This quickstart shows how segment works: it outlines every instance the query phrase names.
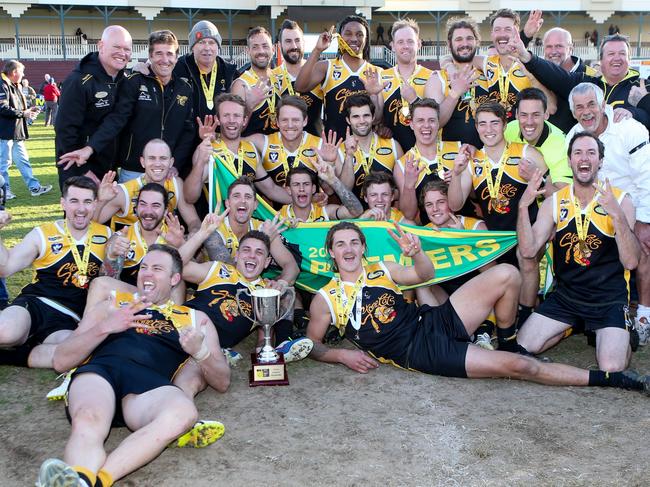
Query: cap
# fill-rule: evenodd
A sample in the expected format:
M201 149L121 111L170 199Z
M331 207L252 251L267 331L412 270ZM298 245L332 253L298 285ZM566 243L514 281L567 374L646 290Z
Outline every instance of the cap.
M222 38L216 26L210 21L202 20L195 24L189 34L189 43L191 49L199 40L206 38L213 38L218 44L221 48Z

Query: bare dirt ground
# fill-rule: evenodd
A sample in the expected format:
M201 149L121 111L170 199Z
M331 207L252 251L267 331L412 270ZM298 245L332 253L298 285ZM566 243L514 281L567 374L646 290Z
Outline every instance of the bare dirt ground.
M168 450L152 463L120 482L118 486L206 486L210 485L347 486L478 486L525 485L590 486L609 485L650 486L647 451L650 426L650 398L638 392L613 389L566 387L557 388L506 380L465 380L434 377L384 366L365 376L339 366L307 361L289 365L290 387L248 388L247 376L249 365L246 359L233 372L231 389L224 395L208 389L196 399L201 417L220 420L227 426L224 438L204 450ZM69 429L62 403L48 403L44 396L54 384L54 372L0 367L0 422L3 431L0 446L0 486L33 486L40 463L49 456L61 457ZM593 350L582 336L569 338L547 356L587 368L595 363ZM650 346L633 355L632 367L650 373ZM125 429L114 429L106 444L109 451L129 432ZM245 353L252 344L249 339L238 350Z

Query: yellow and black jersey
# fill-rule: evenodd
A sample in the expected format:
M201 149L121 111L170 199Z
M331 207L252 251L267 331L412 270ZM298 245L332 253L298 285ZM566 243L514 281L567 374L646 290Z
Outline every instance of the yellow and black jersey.
M476 88L472 88L466 93L461 95L453 111L449 120L442 129L441 136L441 140L448 141L459 141L462 143L470 144L478 148L484 146L478 135L475 124L474 112L478 104L476 97ZM445 70L440 70L432 75L437 76L443 89L443 96L448 96L451 89L449 73ZM485 76L476 69L475 71L485 80Z
M352 190L357 197L360 197L363 184L367 175L371 172L386 172L392 175L397 153L396 142L393 138L382 138L373 132L370 147L367 153L359 147L353 157L354 165L354 184ZM344 146L342 143L339 150L342 161L345 157Z
M129 241L129 250L125 256L123 268L120 275L120 280L133 285L137 284L137 276L140 266L142 260L148 251L148 247L140 229L140 222L137 221L129 227L125 236ZM160 235L155 242L157 244L166 244L165 239ZM166 231L166 226L163 224L162 232Z
M138 321L142 326L129 329L119 333L109 335L96 349L93 353L90 362L101 357L119 358L125 361L133 361L171 379L183 363L190 357L182 348L179 341L179 331L185 328L198 326L195 311L187 306L176 305L170 300L163 305L152 305L140 313L152 315L149 319ZM122 307L127 306L136 299L137 294L114 291L112 293L118 306Z
M312 203L308 219L304 222L316 222L329 221L330 219L325 207L319 206ZM296 219L295 214L293 210L292 203L288 205L283 205L279 211L280 218L289 219Z
M81 316L86 303L88 285L91 280L99 275L99 271L105 256L105 246L111 234L109 227L95 222L91 222L84 238L73 243L66 235L63 221L58 221L46 223L36 227L40 240L40 248L39 253L32 265L34 272L32 282L28 284L22 289L21 294L42 297L62 306ZM78 269L71 249L74 244L78 250L79 256L83 259L86 241L90 241L90 252L87 270L88 283L79 282Z
M234 258L239 246L239 240L230 226L229 217L224 219L224 221L216 231L221 237L226 247L229 251L232 257ZM263 223L261 220L251 219L249 223L249 230L258 230Z
M489 230L505 230L512 231L516 230L518 203L527 186L527 181L519 175L519 162L526 154L527 144L513 142L506 145L504 151L509 153L502 156L503 161L495 162L489 159L483 151L477 151L474 157L469 163L467 169L470 173L472 178L472 185L486 225ZM496 182L499 170L503 163L503 172L499 190L499 196L495 201L491 199L487 180L489 171L491 181ZM536 204L532 204L529 208L531 222L535 221L538 208Z
M400 144L404 151L409 150L415 143L415 137L410 126L410 120L407 114L402 111L403 105L403 100L401 92L401 85L403 81L399 75L397 66L383 71L381 77L382 83L389 83L383 90L382 95L384 103L383 114L383 119L384 123L392 132L394 137ZM406 82L413 87L416 93L419 98L424 98L424 92L425 86L429 78L433 75L433 71L421 65L417 65L413 73Z
M309 120L304 130L313 135L319 136L317 121L322 120L322 113L324 94L321 86L319 85L307 93L299 93L294 90L295 79L287 70L284 65L280 65L272 70L273 81L277 84L275 86L280 98L286 95L293 95L300 96L307 105L308 109L307 115Z
M240 275L235 267L215 260L206 277L199 285L192 299L186 303L190 307L202 311L207 314L215 325L219 336L220 344L223 348L233 347L243 340L254 328L251 298L243 292L239 294L240 307L237 302L237 292L241 289L250 289L263 288L267 287L267 280L260 278L251 282Z
M133 225L137 220L135 209L137 202L138 194L141 188L147 183L143 175L118 185L119 190L123 193L127 206L126 210L115 214L111 220L111 228L118 230L123 227ZM165 179L163 185L168 194L168 211L172 212L177 209L178 203L177 195L179 194L179 184L181 184L178 177Z
M354 94L367 93L362 80L366 76L362 73L372 67L381 73L381 68L376 67L365 61L358 70L352 71L341 58L327 60L328 65L326 75L321 86L324 94L325 132L331 130L336 132L339 138L344 137L347 125L343 108L346 99Z
M228 165L233 171L237 177L242 176L247 176L252 180L256 180L256 175L257 167L260 162L260 157L255 147L250 141L241 139L237 153L233 154L221 140L213 142L212 147L213 162L224 164Z
M460 215L456 215L456 218L460 221L463 230L478 230L478 226L484 221L477 218ZM423 226L426 228L434 228L433 223L429 223ZM440 227L443 228L445 227Z
M391 209L390 213L388 217L388 221L393 221L398 223L402 222L404 218L405 218L403 214L400 210L393 207L391 207Z
M278 104L279 98L277 91L275 88L273 78L270 78L269 81L273 87L272 93L263 100L260 104L255 107L250 115L249 122L242 132L242 136L245 137L257 133L269 134L278 130L275 117L275 108ZM239 78L246 86L249 89L253 88L260 80L259 76L251 68L241 74Z
M533 87L531 81L525 73L518 61L514 61L510 68L506 71L501 65L498 54L486 58L483 70L483 75L478 79L475 91L475 102L477 106L487 101L498 101L505 107L509 121L514 118L515 107L518 93L525 88Z
M417 308L415 304L406 302L402 293L392 279L388 270L383 263L379 262L364 266L364 274L361 278L362 287L357 283L342 282L338 278L334 278L317 292L325 299L329 309L332 322L339 330L340 334L357 344L362 348L369 351L378 358L388 357L397 362L405 358L410 340L417 325ZM357 308L357 293L361 293L361 312ZM354 322L359 318L359 330L355 329ZM346 315L345 305L347 301L350 312Z
M424 170L420 172L416 186L416 194L419 199L420 190L430 181L444 179L444 173L453 169L456 156L462 143L455 141L438 141L437 146L436 159L430 160L422 156L415 146L402 156L397 162L403 174L405 173L405 161L409 155L420 160L420 164L424 166Z
M289 170L296 167L304 167L314 172L316 172L313 162L316 153L315 149L320 148L322 143L322 139L304 131L300 147L294 152L287 151L283 145L280 132L276 132L265 137L264 148L262 156L262 163L265 170L278 186L284 186L286 181L286 176Z
M585 241L582 245L577 233L575 219L576 211L573 192L573 185L569 185L553 194L553 217L556 224L556 232L553 241L553 266L559 292L569 299L589 304L628 303L629 296L628 291L629 273L620 262L613 221L601 205L596 202L590 213L590 220ZM621 189L613 188L615 197L620 204L626 195ZM591 205L581 211L581 222L585 222L585 215Z

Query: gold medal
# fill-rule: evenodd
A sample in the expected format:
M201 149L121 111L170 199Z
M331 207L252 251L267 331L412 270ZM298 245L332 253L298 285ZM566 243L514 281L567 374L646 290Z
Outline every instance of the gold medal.
M410 117L410 112L409 105L407 104L403 104L400 111L401 111L402 116L407 119L411 118Z
M204 73L199 72L199 76L203 93L206 100L206 105L209 110L212 110L214 107L214 99L215 87L217 75L217 62L215 61L211 70L210 75L210 83L209 87L204 78Z
M77 273L76 275L78 284L80 288L86 288L88 284L88 276L84 274Z
M77 279L77 287L84 288L88 286L88 270L91 250L92 228L92 222L86 231L86 238L84 244L83 256L80 254L75 241L72 236L68 228L67 220L64 220L64 234L70 248L77 271L75 275Z
M587 241L579 240L578 245L578 249L581 254L586 257L590 255L590 250L589 245L585 242Z
M445 171L444 169L440 169L437 174L438 174L439 179L444 181L445 177Z
M206 103L207 108L210 110L212 110L214 107L214 102L211 100L207 100Z

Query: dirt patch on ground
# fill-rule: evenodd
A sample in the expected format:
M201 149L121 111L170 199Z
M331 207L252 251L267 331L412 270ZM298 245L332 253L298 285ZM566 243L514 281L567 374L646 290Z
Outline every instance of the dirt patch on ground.
M365 376L340 366L307 361L289 365L290 387L249 388L247 382L249 363L241 363L233 372L231 389L223 395L209 389L196 399L202 418L217 419L226 424L226 434L219 442L203 450L167 450L157 460L120 482L120 486L189 486L265 484L287 486L426 486L557 485L561 486L648 485L650 480L647 464L647 432L650 427L650 398L637 392L597 388L551 387L506 380L465 380L434 377L385 366ZM0 486L32 486L40 464L46 457L61 457L69 429L62 403L48 403L43 396L55 385L53 372L0 367L0 417L4 432L0 448ZM547 355L556 360L587 368L595 363L594 349L588 346L584 337L571 337ZM650 346L633 355L633 368L650 373ZM110 451L129 432L124 429L115 429L106 443Z

